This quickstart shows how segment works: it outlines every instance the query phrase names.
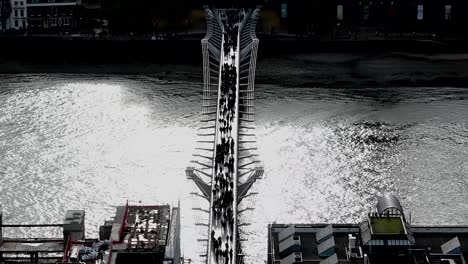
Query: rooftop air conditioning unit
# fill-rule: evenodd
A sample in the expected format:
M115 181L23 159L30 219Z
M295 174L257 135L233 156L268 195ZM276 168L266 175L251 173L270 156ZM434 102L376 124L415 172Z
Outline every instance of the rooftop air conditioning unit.
M303 259L302 258L302 253L298 252L295 252L294 255L294 263L302 263Z
M362 258L363 256L361 247L357 245L357 239L351 234L349 234L348 237L348 246L345 248L346 250L347 259L353 259Z

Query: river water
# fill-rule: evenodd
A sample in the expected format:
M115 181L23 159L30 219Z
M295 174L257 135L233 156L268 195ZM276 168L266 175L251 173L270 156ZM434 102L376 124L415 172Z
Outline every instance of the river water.
M265 176L256 186L256 209L251 216L252 225L245 229L249 240L246 244L247 263L263 263L266 258L267 223L338 223L359 221L375 204L376 196L389 192L397 195L414 224L466 224L468 207L468 88L382 88L330 89L303 87L288 88L259 84L256 88L256 129L260 158L265 169ZM188 194L196 189L185 177L184 169L192 158L201 111L201 84L165 80L143 75L134 76L126 75L23 74L19 75L0 75L0 203L3 207L4 223L60 223L67 209L86 209L86 234L96 238L99 225L114 214L115 206L124 204L127 199L132 203L167 203L175 206L180 199L182 208L182 243L184 256L197 259L197 235L192 214L193 198ZM6 229L5 236L37 236L39 231L32 229ZM41 236L61 236L60 231L51 229Z

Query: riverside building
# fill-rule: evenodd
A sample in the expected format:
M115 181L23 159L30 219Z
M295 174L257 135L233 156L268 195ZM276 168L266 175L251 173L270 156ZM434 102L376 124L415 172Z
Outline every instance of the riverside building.
M12 11L11 15L10 24L10 28L12 28L18 30L26 29L27 27L27 15L26 0L11 0Z
M80 4L80 0L27 0L27 10L29 25L29 30L37 32L42 32L46 33L51 32L70 31L76 29L78 24L77 14Z
M51 263L70 264L75 263L98 264L125 264L129 263L154 264L179 264L183 262L180 246L180 207L171 207L167 205L145 205L141 204L117 206L115 215L111 220L107 220L99 229L99 238L90 238L85 236L85 210L67 210L62 223L28 224L14 224L3 221L3 214L0 207L0 263L39 263L46 264ZM30 231L22 237L8 235L20 233L26 229Z
M392 195L387 195L378 199L376 210L370 213L360 223L342 224L271 224L268 228L268 264L295 264L300 263L315 264L343 264L347 263L366 264L374 263L385 264L389 263L426 264L466 264L465 257L468 253L468 226L422 226L412 225L405 215L401 205L397 198Z
M27 17L26 0L11 0L10 2L11 8L11 12L7 19L5 21L5 25L1 25L1 22L0 25L0 29L9 30L19 30L26 29L27 27Z

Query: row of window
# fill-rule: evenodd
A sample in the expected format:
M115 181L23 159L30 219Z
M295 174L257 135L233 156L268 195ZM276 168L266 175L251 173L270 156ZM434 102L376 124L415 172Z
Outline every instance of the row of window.
M60 15L64 16L65 15L70 15L70 17L73 13L73 8L69 7L40 7L38 8L29 8L28 11L28 15L32 17L37 16L56 16Z
M36 16L48 16L55 15L53 16L63 15L61 16L70 15L70 17L73 13L69 10L63 10L59 12L58 11L57 9L52 10L52 12L49 10L46 11L42 10L37 10L31 9L33 10L30 10L29 16L33 17ZM25 17L25 10L23 9L17 10L19 9L15 9L14 12L14 17Z
M64 19L49 19L33 20L29 20L27 25L31 28L68 28L72 26L73 26L73 21L72 19L68 19L62 18Z
M71 16L74 14L70 13L60 13L62 14L57 13L53 14L49 13L43 14L39 13L35 14L30 12L30 17L35 17L35 16L39 17L44 16L44 17L57 16Z
M374 239L370 241L369 241L368 245L373 246L381 246L385 245L392 246L408 246L410 245L410 241L406 240L386 240L378 239Z
M58 26L56 25L61 26L67 26L71 24L72 23L72 19L68 18L62 18L64 19L60 18L56 19L57 18L53 18L51 19L50 20L50 25L53 26Z
M14 10L14 17L25 17L25 15L24 10Z
M22 1L14 1L14 6L24 6L24 2ZM68 3L77 1L75 0L62 0L60 1L56 1L58 2L63 3ZM37 0L33 0L29 3L36 4L40 2ZM53 3L57 2L54 0L48 0L48 3Z
M424 6L422 5L418 5L417 8L417 17L416 15L417 20L423 20L424 18ZM445 20L450 21L452 17L451 14L451 5L445 5L445 17L444 15ZM337 20L343 20L343 5L337 5ZM363 19L366 20L369 18L369 6L365 4L364 9Z
M20 22L19 20L15 20L15 21L14 23L16 28L18 28L20 26ZM22 20L21 25L23 28L26 28L26 20Z
M28 3L32 4L47 3L70 3L77 2L77 0L28 0Z
M389 246L408 246L410 245L410 241L406 240L388 240L387 243Z

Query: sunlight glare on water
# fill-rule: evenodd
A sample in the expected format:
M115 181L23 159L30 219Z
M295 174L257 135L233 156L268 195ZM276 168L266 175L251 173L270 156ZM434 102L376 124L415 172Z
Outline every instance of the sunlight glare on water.
M375 203L376 196L389 192L394 193L399 197L405 209L411 212L414 223L435 224L463 224L468 214L467 198L468 175L468 88L398 88L350 89L288 88L264 85L256 85L256 131L260 158L266 174L255 186L255 208L250 217L252 224L243 230L248 239L244 247L250 264L263 263L266 258L267 244L266 237L268 223L339 223L359 221ZM197 190L186 178L184 170L190 163L196 144L201 108L201 84L161 80L147 76L98 76L39 74L25 75L0 75L0 199L6 223L60 223L67 209L86 209L86 236L96 238L99 225L114 215L115 206L123 205L127 199L132 203L167 204L175 205L181 199L182 215L182 244L184 255L197 260L198 234L194 227L195 222L191 207L197 207L189 193ZM35 230L18 230L6 229L5 236L55 236L57 232L37 234Z
M80 82L18 91L1 96L1 149L2 157L1 168L2 174L1 199L5 213L10 218L23 223L40 222L60 222L66 209L85 209L87 214L87 235L95 236L98 225L103 223L104 218L113 216L114 206L123 204L128 199L133 202L144 201L151 203L172 203L188 195L190 188L179 167L190 159L190 152L179 147L180 145L191 146L195 139L192 129L185 127L178 127L177 123L169 124L155 121L168 114L160 109L157 101L142 99L122 85ZM4 203L10 200L14 203Z

